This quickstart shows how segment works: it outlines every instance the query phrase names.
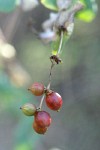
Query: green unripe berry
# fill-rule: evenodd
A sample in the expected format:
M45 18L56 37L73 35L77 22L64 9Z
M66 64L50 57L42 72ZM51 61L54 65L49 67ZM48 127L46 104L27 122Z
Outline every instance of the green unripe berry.
M27 103L25 104L21 107L20 108L25 115L28 116L33 116L35 114L36 110L36 106L35 105L30 103Z

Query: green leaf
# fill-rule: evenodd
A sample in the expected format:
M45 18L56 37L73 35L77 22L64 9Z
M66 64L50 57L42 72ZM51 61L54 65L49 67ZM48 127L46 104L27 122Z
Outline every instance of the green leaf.
M56 1L58 0L41 0L41 3L46 7L52 10L57 11L58 11L57 2ZM75 4L78 0L72 0L72 1L71 5ZM71 7L71 6L70 5L70 7Z
M52 55L56 55L58 51L60 40L60 36L57 36L57 37L56 41L52 42L52 46L51 44L53 50L52 51Z
M0 0L0 11L3 12L8 12L12 11L15 7L16 3L16 0Z
M51 46L52 46L52 55L56 55L58 53L58 54L62 52L63 47L68 40L69 39L73 32L73 29L74 29L74 23L73 22L69 24L67 27L67 32L63 32L63 35L61 34L61 36L58 33L55 41L53 41ZM62 44L61 44L61 48L60 48L61 49L59 53L59 45L60 45L60 41ZM61 42L61 39L62 39L62 42ZM61 38L62 37L62 38Z
M52 46L51 44L52 48L52 55L56 55L58 52L60 41L60 36L58 34L57 37L56 41L52 42ZM69 38L69 37L66 32L63 34L63 39L61 48L61 52L59 53L61 53L64 45Z
M89 22L93 20L95 18L97 10L97 5L95 1L96 0L79 0L85 5L84 9L78 12L77 11L76 18L77 18L84 21Z
M57 11L58 9L57 5L56 0L41 0L41 3L46 7L52 10L53 10Z

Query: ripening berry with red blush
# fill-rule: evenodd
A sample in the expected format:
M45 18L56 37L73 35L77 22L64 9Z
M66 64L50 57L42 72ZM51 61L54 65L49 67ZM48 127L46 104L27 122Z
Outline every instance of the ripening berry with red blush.
M47 105L50 109L55 111L59 111L62 106L63 100L62 102L62 97L57 93L56 92L52 92L52 93L46 95L46 96L45 100Z
M34 116L34 120L38 126L42 128L45 127L49 127L51 123L51 117L49 113L45 111L37 111Z
M44 85L40 83L36 82L37 83L33 83L32 86L27 90L30 90L32 93L33 94L36 96L41 96L44 92Z
M34 129L36 133L41 134L45 134L48 128L46 127L40 127L34 120L33 125L33 129Z

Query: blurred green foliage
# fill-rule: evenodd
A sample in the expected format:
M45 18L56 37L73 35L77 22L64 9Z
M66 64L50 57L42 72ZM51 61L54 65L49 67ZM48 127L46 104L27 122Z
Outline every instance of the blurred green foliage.
M97 10L97 5L95 0L80 0L80 3L81 1L84 5L84 9L79 11L76 15L76 19L77 18L84 21L89 22L93 20L95 18ZM46 7L52 10L56 10L57 11L58 10L56 2L56 0L41 0L41 3ZM72 0L72 7L74 3L78 2L78 0Z
M3 12L9 12L13 10L14 10L16 4L16 0L0 0L0 11Z
M33 96L27 92L26 91L25 89L17 87L11 83L8 76L1 70L0 73L0 103L1 107L0 111L1 113L0 117L5 116L5 120L7 116L11 118L8 119L10 119L17 123L17 131L14 127L14 130L16 130L14 134L15 138L16 139L12 142L16 144L15 145L13 149L16 150L25 150L30 149L28 150L33 150L34 147L35 149L35 142L36 142L38 138L37 134L33 131L32 126L33 121L33 117L27 118L26 116L24 119L24 116L21 111L20 108L24 103L31 102L36 104L37 103ZM6 122L5 122L3 123L8 123Z
M43 5L49 9L51 9L57 11L59 9L57 7L56 0L41 0L41 2Z
M93 20L95 16L95 14L97 11L97 5L95 1L96 0L80 0L84 5L85 7L84 9L80 11L76 14L76 18L77 18L84 21L89 22ZM15 7L17 3L17 0L0 0L0 11L3 12L9 12L13 10L14 10ZM41 3L46 7L52 10L56 10L56 11L58 10L56 2L56 0L41 0ZM72 5L78 1L78 0L73 0L72 3Z
M78 12L77 11L76 18L77 18L84 21L88 22L92 21L95 17L97 12L97 6L96 1L92 0L80 0L84 5L84 9Z

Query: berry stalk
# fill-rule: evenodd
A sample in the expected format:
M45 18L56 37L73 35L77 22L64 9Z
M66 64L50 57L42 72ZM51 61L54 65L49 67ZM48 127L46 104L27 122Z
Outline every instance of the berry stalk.
M52 77L52 70L55 65L55 63L60 64L58 63L62 61L61 60L57 55L58 55L62 52L61 51L63 43L63 34L64 36L63 29L60 34L60 39L58 51L56 55L53 59L52 60L50 56L51 64L49 76L49 82L47 86L46 90L50 90L51 83ZM40 102L39 107L36 109L41 110L42 106L45 96L45 94L44 94L41 99Z
M54 61L51 61L52 64L51 64L49 76L49 82L47 86L46 90L50 90L51 83L52 71L53 68L55 64ZM41 99L40 101L39 108L38 106L37 110L41 110L42 109L42 105L45 97L45 94L44 94Z
M61 31L60 36L60 41L58 50L57 54L58 56L61 52L62 47L63 43L63 41L64 31Z

